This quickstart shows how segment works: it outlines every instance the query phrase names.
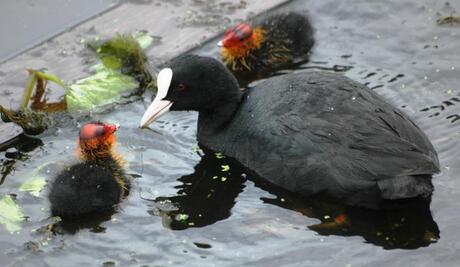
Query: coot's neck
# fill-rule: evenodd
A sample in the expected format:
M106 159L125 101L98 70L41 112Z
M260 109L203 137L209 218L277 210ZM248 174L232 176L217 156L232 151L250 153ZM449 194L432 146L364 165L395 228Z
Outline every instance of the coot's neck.
M220 104L211 108L199 111L198 126L198 139L205 138L208 136L216 135L220 131L225 128L227 124L231 121L234 115L238 109L240 105L242 97L242 92L237 88L233 94L226 96L226 98L218 102Z

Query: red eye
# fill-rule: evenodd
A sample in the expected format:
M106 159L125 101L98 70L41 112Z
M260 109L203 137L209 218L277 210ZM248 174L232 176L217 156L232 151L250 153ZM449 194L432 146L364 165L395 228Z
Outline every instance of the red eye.
M186 88L187 87L183 84L181 83L176 86L176 91L184 91Z

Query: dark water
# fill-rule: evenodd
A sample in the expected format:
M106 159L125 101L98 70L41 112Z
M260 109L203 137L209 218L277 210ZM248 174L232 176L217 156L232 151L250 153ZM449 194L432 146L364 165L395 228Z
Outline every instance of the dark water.
M66 226L54 235L42 228L53 221L49 217L49 206L43 192L39 199L16 189L30 176L34 169L45 164L40 173L49 179L74 157L76 134L80 123L90 119L84 117L54 131L20 149L24 154L0 187L0 195L17 193L17 201L29 217L20 233L12 235L0 228L0 262L16 266L79 266L84 264L92 266L242 266L458 266L460 259L460 200L459 161L460 67L459 41L460 25L435 25L438 15L450 15L460 8L460 2L420 1L395 1L376 2L352 0L348 1L299 1L283 6L310 15L316 31L316 45L308 63L300 64L300 68L333 69L367 85L412 117L429 136L439 154L442 172L433 178L435 189L431 204L417 203L397 212L383 211L378 212L348 208L326 199L304 199L268 185L233 160L198 147L196 140L196 113L172 112L153 125L153 131L137 130L138 121L149 102L139 101L113 109L104 114L93 114L91 118L120 123L118 149L129 164L128 171L136 176L131 193L113 216L103 215L84 225L78 223ZM194 52L215 56L217 52L213 42ZM347 218L338 227L333 220Z

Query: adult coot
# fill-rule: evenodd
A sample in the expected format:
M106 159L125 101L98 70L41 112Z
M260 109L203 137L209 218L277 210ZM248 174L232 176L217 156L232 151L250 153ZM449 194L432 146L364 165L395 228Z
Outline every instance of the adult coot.
M288 12L271 16L260 21L255 21L252 26L247 23L241 23L226 30L222 39L218 44L221 48L221 57L230 69L237 72L242 71L252 71L256 72L278 67L291 62L298 57L305 56L310 50L313 45L313 31L308 19L304 16L294 12Z
M433 190L431 175L439 171L439 163L433 146L421 130L403 113L389 104L368 88L345 77L334 73L313 71L289 74L268 79L249 89L244 95L239 89L236 79L223 65L214 59L187 54L171 62L170 67L161 71L158 76L158 94L142 118L140 126L145 127L169 110L194 110L199 112L198 125L198 140L203 145L237 159L243 164L274 184L306 196L321 193L340 199L348 204L374 208L379 207L383 200L429 197Z
M129 186L129 182L125 175L122 165L122 160L113 150L113 146L115 142L115 135L118 125L111 125L99 122L95 122L82 125L79 136L79 155L81 162L67 168L58 175L52 184L49 196L53 215L64 216L73 216L95 212L107 211L113 209L120 200L127 192Z

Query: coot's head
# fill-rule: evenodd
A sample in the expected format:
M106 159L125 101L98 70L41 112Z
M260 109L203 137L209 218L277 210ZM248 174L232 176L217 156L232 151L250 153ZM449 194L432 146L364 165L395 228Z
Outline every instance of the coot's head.
M177 58L171 62L169 68L162 69L159 73L157 79L157 83L158 91L156 97L143 116L140 123L141 128L145 127L170 110L192 110L200 112L217 112L231 103L239 103L241 99L241 93L239 89L238 83L235 78L223 64L212 58L204 57L193 55L185 55Z
M226 30L224 34L223 39L218 42L218 46L221 47L221 51L222 55L225 60L232 60L233 58L244 57L248 55L251 50L260 47L264 37L264 31L259 27L252 28L250 24L244 23L240 23L235 26L231 27Z
M109 153L112 147L116 141L115 132L120 126L116 124L108 124L101 122L92 122L86 124L81 127L79 135L79 145L81 154L84 158L88 158L100 156L104 156L105 154Z

